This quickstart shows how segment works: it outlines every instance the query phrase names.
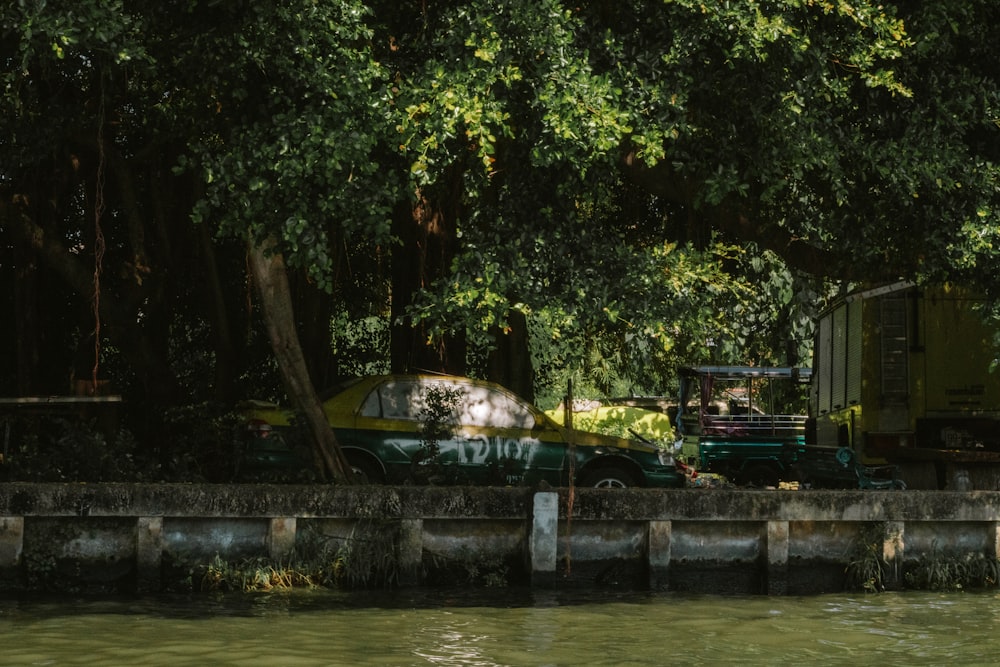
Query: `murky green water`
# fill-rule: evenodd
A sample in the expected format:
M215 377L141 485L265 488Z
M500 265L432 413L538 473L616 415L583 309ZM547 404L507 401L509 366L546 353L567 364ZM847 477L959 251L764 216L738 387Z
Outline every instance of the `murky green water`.
M1000 663L1000 596L992 593L918 593L796 598L679 596L671 594L614 594L513 591L458 593L433 591L354 595L321 591L239 596L122 600L0 599L0 665L238 665L242 666L387 665L491 666L496 665L773 665L777 664L824 665L987 665Z

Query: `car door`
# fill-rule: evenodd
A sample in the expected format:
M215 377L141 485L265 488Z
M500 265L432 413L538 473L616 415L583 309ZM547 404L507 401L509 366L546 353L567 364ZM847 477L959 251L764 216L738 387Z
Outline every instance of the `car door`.
M463 401L459 415L458 439L459 447L457 455L459 465L465 477L479 484L495 484L508 485L521 483L535 447L535 440L533 436L534 417L499 387L482 383L469 383L462 384Z
M510 485L531 484L544 480L554 485L565 484L568 463L566 443L562 429L532 405L498 385L482 384L470 388L462 419L463 450L460 454L460 461L465 465L479 464L490 476L489 483Z
M387 438L386 444L409 455L411 478L419 482L487 485L521 483L537 451L536 412L499 386L465 378L437 378L421 377L387 383L379 389L382 416L410 423L405 432L399 428L396 436Z
M361 404L354 427L362 446L381 460L386 470L387 480L391 482L442 483L455 482L458 445L455 434L459 400L447 397L452 395L442 383L432 379L406 376L388 376L371 390Z

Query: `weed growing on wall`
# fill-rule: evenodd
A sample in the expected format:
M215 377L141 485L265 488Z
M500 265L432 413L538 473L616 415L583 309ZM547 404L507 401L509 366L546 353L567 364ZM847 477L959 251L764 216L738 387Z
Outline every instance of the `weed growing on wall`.
M955 591L969 589L996 588L1000 583L1000 559L980 552L971 552L956 554L943 554L935 540L930 552L914 562L905 564L903 578L906 588L916 590L943 591ZM846 568L846 589L873 593L885 590L885 573L886 563L882 555L882 547L886 534L884 524L876 523L868 526L858 537Z
M398 584L402 574L398 556L399 523L390 521L363 521L356 524L348 537L336 552L332 571L335 583L343 588L358 589L391 588Z
M355 523L347 535L330 535L313 528L302 529L294 554L284 562L258 556L230 562L217 555L205 562L187 555L173 555L166 569L171 573L167 589L176 592L190 591L211 592L263 592L282 589L324 587L351 590L367 590L395 588L405 579L418 578L427 585L508 587L511 576L511 564L507 555L464 548L454 555L443 555L424 550L418 572L409 570L400 557L400 523L392 520L369 520Z
M870 593L879 592L885 590L885 564L882 552L886 533L884 525L880 523L866 525L855 543L846 568L846 589L851 590L858 590Z
M942 591L997 587L1000 576L1000 560L982 553L974 552L950 556L942 554L935 541L930 553L922 557L905 572L904 577L908 587L921 590Z
M425 550L423 556L423 565L425 580L431 584L471 586L482 586L490 588L503 588L508 586L511 574L511 569L503 554L493 553L483 550L473 550L463 546L454 556L446 556Z
M203 592L218 591L267 592L265 591L307 587L313 587L315 584L309 571L290 564L275 563L266 558L253 558L234 563L226 562L217 555L202 571L198 589Z

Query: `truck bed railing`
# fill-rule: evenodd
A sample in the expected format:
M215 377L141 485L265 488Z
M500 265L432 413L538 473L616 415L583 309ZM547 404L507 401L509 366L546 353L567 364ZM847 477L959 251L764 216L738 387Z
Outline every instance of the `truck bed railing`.
M796 436L805 434L806 415L777 415L753 414L751 415L703 415L701 419L701 431L703 435L727 436L734 437L757 436Z

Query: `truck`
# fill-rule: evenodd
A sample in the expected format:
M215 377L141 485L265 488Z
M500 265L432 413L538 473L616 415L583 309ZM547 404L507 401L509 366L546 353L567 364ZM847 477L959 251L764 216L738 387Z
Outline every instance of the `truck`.
M810 441L809 435L815 422L806 412L814 375L812 368L736 366L692 366L680 368L680 388L676 421L682 460L700 471L718 474L737 485L757 487L779 487L783 483L800 488L821 488L903 490L906 486L896 465L885 462L863 463L850 448L837 444L818 444Z
M896 465L908 489L1000 489L1000 373L993 370L996 357L994 342L995 329L983 318L984 299L967 289L947 284L923 286L904 281L856 290L837 300L818 317L814 343L807 436L809 446L847 448L863 463Z
M805 389L812 376L811 368L736 366L687 366L679 369L679 396L676 421L682 455L701 472L720 474L735 484L763 487L777 486L783 481L793 481L798 477L795 465L805 441L807 416Z

